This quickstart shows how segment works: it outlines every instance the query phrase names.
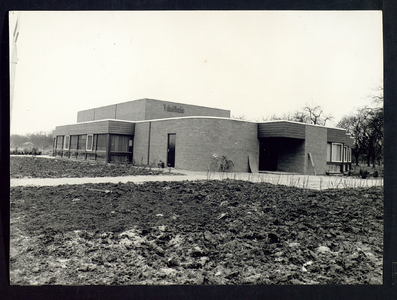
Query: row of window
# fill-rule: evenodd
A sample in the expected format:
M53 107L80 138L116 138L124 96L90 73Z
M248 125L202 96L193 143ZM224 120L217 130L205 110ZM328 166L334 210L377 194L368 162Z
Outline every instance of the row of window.
M85 135L73 135L57 136L55 148L58 150L84 150L89 152L92 151L107 151L107 134L87 134ZM132 152L133 140L133 136L110 134L110 151L115 152Z
M76 135L56 136L56 150L76 150L95 151L93 150L106 151L106 134L95 134L97 135L89 134L85 135Z
M327 146L327 162L351 162L351 149L348 147L340 143L328 143Z
M56 150L78 150L93 151L97 150L102 151L106 151L107 142L107 138L105 134L86 134L88 135L57 136L56 141ZM327 143L327 162L351 162L351 149L348 147L340 143ZM116 135L111 135L111 151L131 151L132 143L132 138L128 136Z

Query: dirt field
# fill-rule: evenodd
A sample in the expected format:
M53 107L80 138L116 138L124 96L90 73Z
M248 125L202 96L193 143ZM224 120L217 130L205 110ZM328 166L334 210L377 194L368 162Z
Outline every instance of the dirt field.
M276 185L233 180L218 181L152 182L147 183L63 185L52 187L11 187L11 229L10 274L11 284L26 285L54 284L61 285L87 285L198 284L202 285L237 284L382 284L383 230L383 191L381 187L316 191Z
M166 170L168 169L161 169L145 167L138 167L128 164L109 164L86 161L81 161L62 159L50 159L37 156L38 157L26 156L15 156L10 158L10 178L63 178L100 177L142 175L178 175L175 172L171 173Z

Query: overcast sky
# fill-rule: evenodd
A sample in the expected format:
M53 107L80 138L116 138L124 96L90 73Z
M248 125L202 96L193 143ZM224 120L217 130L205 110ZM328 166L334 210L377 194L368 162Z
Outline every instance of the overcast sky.
M279 115L301 109L307 102L322 106L324 113L334 115L333 126L345 115L364 105L371 105L369 96L377 93L375 89L383 85L382 11L203 11L123 12L119 11L95 12L53 12L20 12L20 31L17 43L18 59L16 70L11 129L11 134L22 134L53 130L57 125L72 124L77 122L77 111L102 106L144 98L148 98L228 109L236 116L243 115L248 119L254 120L274 114ZM14 30L15 14L10 14L10 31Z

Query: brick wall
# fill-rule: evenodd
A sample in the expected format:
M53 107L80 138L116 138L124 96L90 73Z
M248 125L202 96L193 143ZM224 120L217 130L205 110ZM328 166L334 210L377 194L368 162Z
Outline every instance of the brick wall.
M191 118L185 119L164 120L151 122L150 155L150 163L157 163L160 159L167 164L167 139L169 133L176 133L175 168L202 171L206 171L213 154L224 155L233 161L235 166L233 171L244 172L249 170L248 157L249 153L258 159L259 153L259 142L257 136L257 124L248 122L244 122L230 119L230 120L210 118ZM137 123L135 129L134 152L134 159L139 162L141 158L147 159L148 146L147 141L149 131L149 122Z
M89 109L87 110L79 111L77 115L77 120L78 124L79 122L94 121L95 119L94 114L95 116L95 109Z
M91 109L78 112L77 118L77 122L81 122L105 119L116 119L134 121L181 117L192 116L212 116L230 118L230 110L220 109L172 102L156 100L154 99L140 99L132 101L106 106Z
M305 165L305 174L313 174L313 168L307 154L311 152L314 163L314 167L317 174L325 174L326 170L327 138L327 128L318 126L306 126L305 155L306 162Z
M95 120L110 119L115 119L116 111L116 105L108 105L110 106L98 107L100 108L95 108Z
M144 122L142 123L136 123L135 126L135 131L133 147L133 159L134 159L136 163L141 164L143 161L143 165L148 163L148 146L149 126L150 126L149 122Z
M140 99L142 100L137 100L124 103L121 103L117 104L116 109L116 119L125 120L136 121L145 120L145 111L146 99Z
M145 99L146 101L145 119L148 120L154 119L171 118L191 116L208 116L223 117L230 118L230 111L228 110L219 109L200 106L191 105L180 103L170 102L151 99Z

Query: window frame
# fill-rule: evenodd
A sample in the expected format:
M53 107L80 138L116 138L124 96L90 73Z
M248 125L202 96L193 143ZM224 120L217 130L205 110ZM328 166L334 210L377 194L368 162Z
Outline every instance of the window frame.
M108 146L107 141L107 135L105 134L96 134L96 142L95 151L100 151L104 152L107 151Z
M70 135L70 139L69 146L70 150L72 150L77 151L78 149L78 135ZM72 142L72 141L76 143L75 144L74 146ZM72 146L76 147L74 148L72 148Z
M348 148L348 153L347 154L348 158L347 156L347 162L351 163L352 161L352 150L349 146Z
M343 143L332 143L331 152L331 162L339 162L339 163L343 162L343 151L344 147ZM334 145L336 146L340 146L340 160L334 160Z
M63 150L69 150L70 146L70 135L65 135L63 141ZM67 144L66 142L67 140Z
M64 142L64 136L62 135L60 135L56 137L56 150L63 150Z
M91 151L89 152L93 151L93 147L94 139L93 134L87 134L86 137L86 151ZM91 145L90 150L88 147L89 137L91 137Z
M132 139L130 135L120 134L111 134L110 137L110 151L113 152L127 153L131 152L129 151L131 146L129 146L131 139Z
M86 150L87 142L87 134L80 134L79 136L78 134L77 147L77 151L86 151L85 148ZM81 141L85 140L85 143Z

